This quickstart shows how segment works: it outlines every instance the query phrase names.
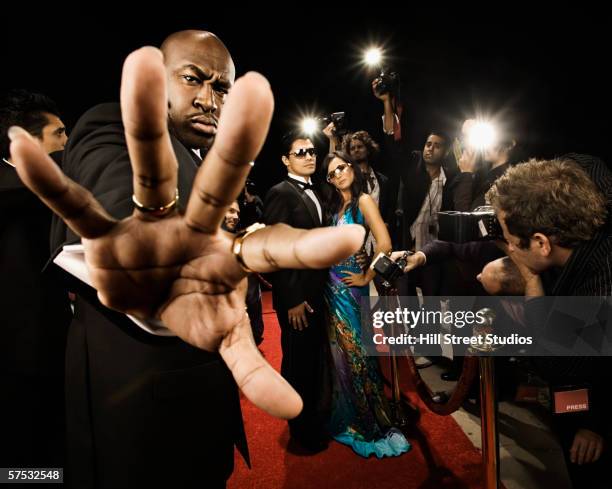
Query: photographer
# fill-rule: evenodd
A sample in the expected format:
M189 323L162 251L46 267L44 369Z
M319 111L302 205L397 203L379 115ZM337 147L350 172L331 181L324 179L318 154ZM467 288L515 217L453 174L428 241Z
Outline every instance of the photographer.
M501 128L497 122L499 137L480 151L469 142L478 123L473 119L465 120L462 126L462 135L466 144L458 161L458 165L460 172L453 183L454 191L454 211L469 211L485 204L485 195L495 180L506 172L509 167L517 162L517 143L516 128L518 124L514 117L507 115Z
M430 131L422 151L407 149L401 138L401 129L397 112L401 112L395 92L380 89L385 86L380 76L372 82L373 93L384 104L383 127L386 135L385 142L391 165L395 173L392 179L399 187L394 195L397 203L396 210L399 220L394 235L394 248L419 250L427 243L437 238L438 228L438 211L453 209L453 188L451 184L457 172L456 167L444 163L451 147L449 137L441 131ZM434 273L424 274L416 279L424 294L430 296L439 295L442 282L439 270ZM400 286L400 294L405 295L414 295L415 284L403 282Z
M609 196L612 189L610 173L600 160L580 155L569 155L562 158L546 161L531 161L508 170L504 176L497 180L487 195L495 209L507 243L507 253L514 263L524 282L525 318L528 327L542 329L555 326L546 323L547 304L540 298L546 295L569 296L592 296L609 297L612 293L612 244L609 232ZM606 357L548 357L534 359L539 372L554 385L589 385L589 410L579 415L562 414L555 418L556 429L559 434L574 487L606 487L606 465L610 458L604 442L609 442L612 429L609 417L610 395L610 360Z

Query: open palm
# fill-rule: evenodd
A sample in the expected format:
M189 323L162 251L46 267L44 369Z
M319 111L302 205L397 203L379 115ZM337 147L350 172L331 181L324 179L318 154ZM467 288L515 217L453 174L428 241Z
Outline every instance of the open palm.
M226 209L241 191L249 169L249 162L255 159L266 137L273 111L273 98L267 81L258 74L250 73L237 81L226 103L215 142L198 172L184 216L175 210L159 217L135 210L133 215L121 221L112 218L89 192L65 176L25 131L11 130L11 154L22 180L82 238L89 272L101 302L108 307L141 318L157 318L184 341L210 351L218 350L245 395L259 407L279 417L294 417L301 411L302 403L296 392L260 355L254 343L245 309L246 272L241 268L232 252L232 237L219 229ZM166 74L160 52L153 48L144 48L131 54L124 64L121 94L122 115L133 174L134 195L145 207L160 207L174 199L177 183L177 164L167 127ZM354 253L362 244L364 230L358 226L307 231L276 225L256 232L244 239L242 256L249 268L258 272L268 272L284 268L324 268Z

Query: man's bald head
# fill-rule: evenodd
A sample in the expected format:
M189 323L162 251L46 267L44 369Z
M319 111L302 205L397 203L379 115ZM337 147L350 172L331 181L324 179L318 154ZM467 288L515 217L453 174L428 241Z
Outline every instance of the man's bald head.
M231 71L228 75L233 81L235 77L235 68L228 49L220 39L213 33L207 31L191 30L184 30L169 35L163 42L160 48L163 54L167 64L175 61L177 57L184 57L187 52L195 56L201 56L205 53L201 52L206 50L206 55L210 57L215 55L222 54L222 62L228 57L231 61Z
M521 295L524 293L525 283L523 278L515 264L509 257L503 257L486 264L482 271L477 277L489 295L502 295L506 296L515 295Z
M235 80L235 66L228 50L219 38L208 31L186 30L169 35L161 46L168 75L169 122L173 134L188 148L207 150L212 145L221 111L227 94Z

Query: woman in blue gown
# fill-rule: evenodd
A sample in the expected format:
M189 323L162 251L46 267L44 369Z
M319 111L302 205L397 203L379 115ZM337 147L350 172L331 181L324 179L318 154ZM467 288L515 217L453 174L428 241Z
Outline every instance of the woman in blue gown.
M355 452L364 457L374 454L379 458L399 455L409 450L410 445L401 431L393 427L380 373L376 358L368 356L361 339L361 297L369 294L368 284L374 277L374 272L369 269L364 274L354 255L332 267L324 292L328 316L328 328L334 376L334 384L330 430L335 440L351 447ZM364 225L373 235L376 241L375 257L379 252L390 252L391 240L375 201L363 191L363 178L358 167L354 166L349 156L342 152L333 152L326 157L322 166L327 178L328 207L334 227L354 223Z

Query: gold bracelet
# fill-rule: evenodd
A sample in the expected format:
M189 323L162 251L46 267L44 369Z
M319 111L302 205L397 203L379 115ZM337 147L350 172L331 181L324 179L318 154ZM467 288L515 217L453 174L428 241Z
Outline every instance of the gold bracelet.
M179 196L178 187L175 190L175 196L173 200L169 203L165 205L157 207L148 207L139 202L134 193L132 196L132 200L136 207L139 211L147 214L151 214L156 217L162 217L167 214L175 208L178 204Z
M244 260L242 256L242 247L244 239L249 235L265 227L265 224L259 223L255 223L248 227L244 230L240 232L234 237L232 245L232 252L235 256L242 269L248 273L254 272L250 269L249 269Z

